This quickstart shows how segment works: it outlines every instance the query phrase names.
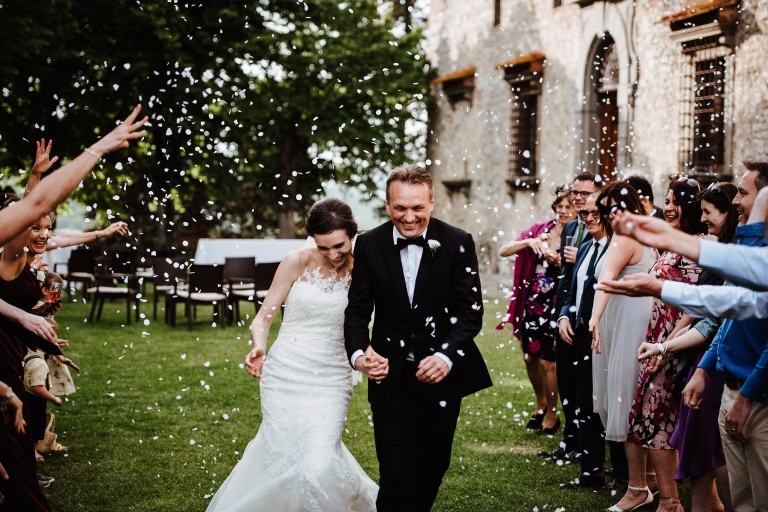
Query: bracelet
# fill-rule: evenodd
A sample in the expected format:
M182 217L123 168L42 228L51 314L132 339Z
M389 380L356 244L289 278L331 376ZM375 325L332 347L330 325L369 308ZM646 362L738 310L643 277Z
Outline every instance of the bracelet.
M7 394L6 393L6 398L9 399L10 399L16 396L16 395L10 387L9 386L9 390Z
M95 230L94 233L97 240L100 238L99 235L99 231L97 230Z
M102 156L97 153L89 148L85 148L84 151L85 152L91 155L96 157L99 161L101 160Z

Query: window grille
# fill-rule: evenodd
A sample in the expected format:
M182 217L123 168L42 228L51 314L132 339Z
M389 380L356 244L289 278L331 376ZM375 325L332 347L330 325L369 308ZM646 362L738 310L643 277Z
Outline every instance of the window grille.
M540 90L538 87L533 87L530 80L512 83L512 100L510 139L511 143L509 157L509 179L514 180L521 178L534 179L536 174L538 111L538 102Z
M501 0L494 0L494 26L496 26L500 25L501 19Z
M724 173L725 161L725 103L726 81L726 57L731 51L720 44L716 35L682 43L684 61L681 83L682 98L680 115L681 133L681 142L679 156L679 167L681 172L699 175L716 175Z

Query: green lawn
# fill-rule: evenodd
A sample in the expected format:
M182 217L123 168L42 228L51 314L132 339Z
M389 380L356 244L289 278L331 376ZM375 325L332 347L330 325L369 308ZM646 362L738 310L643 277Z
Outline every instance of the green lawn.
M239 366L249 348L247 327L212 328L210 307L200 307L193 331L188 332L184 321L174 330L161 320L125 326L124 303L106 303L101 323L86 324L88 305L67 303L57 317L62 338L70 339L71 347L64 352L83 368L83 373L74 377L78 389L56 413L59 441L70 448L68 454L50 454L39 470L57 479L46 491L55 511L204 511L211 495L219 487L258 428L261 419L258 382ZM495 387L464 399L450 468L433 510L445 511L556 510L602 510L619 499L587 491L559 491L556 485L575 476L576 467L558 466L535 456L536 451L555 448L559 439L543 438L525 430L523 413L531 410L532 392L517 345L499 337L493 327L504 306L492 298L486 306L486 326L477 340L492 372ZM364 383L356 387L344 435L345 444L373 479L379 478ZM141 306L144 313L151 318L151 300ZM275 339L279 325L274 325L270 340ZM253 314L253 310L244 304L241 312Z

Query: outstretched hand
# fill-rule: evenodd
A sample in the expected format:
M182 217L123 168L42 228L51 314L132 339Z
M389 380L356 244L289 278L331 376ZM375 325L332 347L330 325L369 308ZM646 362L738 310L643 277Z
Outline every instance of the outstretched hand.
M355 361L355 367L373 381L379 382L385 378L388 374L389 367L388 363L388 359L383 357L374 351L373 346L369 346L364 355L358 357Z
M120 148L128 148L130 140L141 138L146 134L146 130L136 131L140 128L148 121L148 117L145 116L142 120L135 121L141 109L140 103L125 120L109 133L91 146L91 150L101 156Z
M418 366L418 370L416 376L421 382L433 384L437 384L447 377L450 370L445 360L438 356L431 355L421 360Z
M675 236L676 230L663 220L645 215L632 214L625 211L618 211L612 223L613 228L616 234L624 235L635 239L644 245L665 250L671 249Z
M613 294L625 295L633 297L640 297L647 296L660 297L663 285L663 281L656 278L649 274L632 274L624 277L620 280L604 280L597 284L596 289Z
M113 223L107 228L101 231L100 234L101 236L108 237L117 234L121 235L125 235L128 231L128 224L119 220L118 222Z
M36 152L35 161L31 170L31 174L43 175L54 163L58 161L58 156L50 157L50 155L52 144L52 140L49 140L47 146L44 138L37 142L36 143Z

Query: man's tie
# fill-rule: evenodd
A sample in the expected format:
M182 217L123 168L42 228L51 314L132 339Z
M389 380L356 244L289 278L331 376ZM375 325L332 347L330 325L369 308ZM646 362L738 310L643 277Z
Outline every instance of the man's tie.
M591 279L594 274L599 251L600 247L598 241L593 241L593 253L588 266L585 283Z
M422 236L416 236L418 237L408 239L404 238L398 238L395 245L398 251L403 249L410 245L414 244L419 246L423 248L427 248L427 240Z
M583 239L583 237L585 225L583 222L577 222L578 226L578 233L576 237L574 247L578 248L580 245Z

